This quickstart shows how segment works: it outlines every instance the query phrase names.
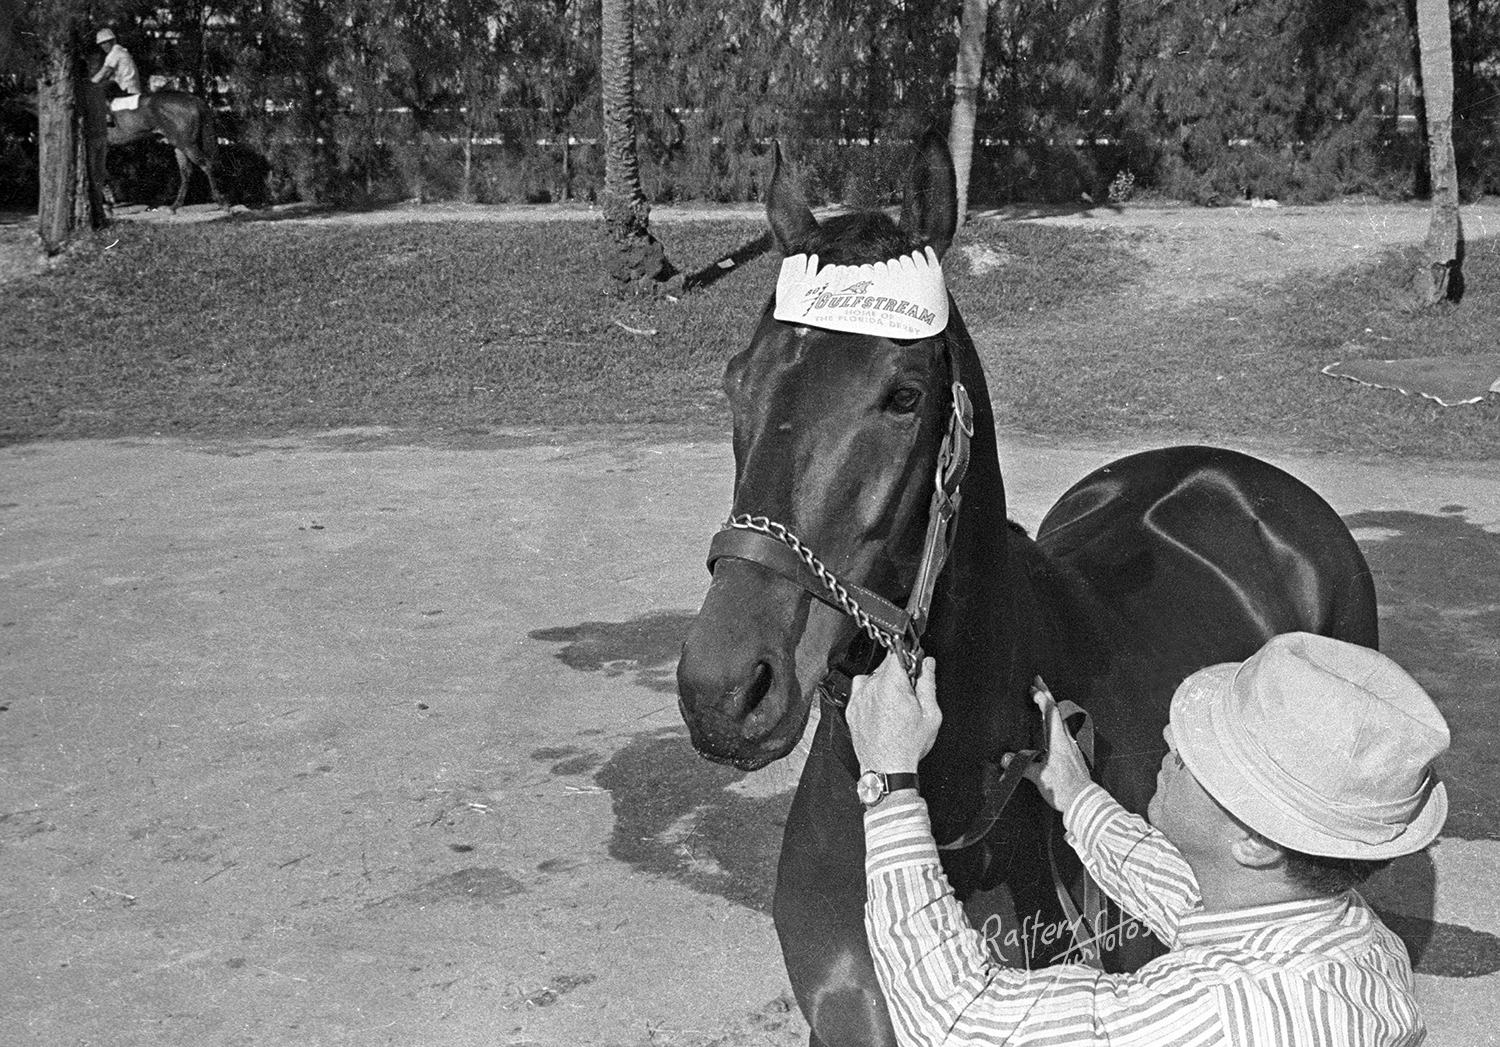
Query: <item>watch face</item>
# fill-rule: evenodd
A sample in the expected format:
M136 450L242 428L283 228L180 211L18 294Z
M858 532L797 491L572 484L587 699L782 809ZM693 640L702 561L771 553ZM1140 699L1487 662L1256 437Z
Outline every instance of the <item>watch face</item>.
M885 783L881 775L874 771L866 771L858 778L856 786L856 792L859 799L864 805L872 805L879 801L886 793Z

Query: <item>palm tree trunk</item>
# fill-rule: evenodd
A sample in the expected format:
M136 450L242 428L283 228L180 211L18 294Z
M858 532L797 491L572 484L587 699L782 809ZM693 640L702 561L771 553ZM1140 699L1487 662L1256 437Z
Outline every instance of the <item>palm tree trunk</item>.
M957 179L957 213L960 227L966 220L974 135L990 0L964 0L959 35L959 44L955 76L954 101L950 126L949 141Z
M1461 266L1463 243L1459 206L1458 179L1452 136L1454 85L1450 14L1448 0L1416 0L1421 72L1426 110L1431 180L1431 222L1425 245L1426 258L1414 281L1420 305L1429 306L1448 298L1457 299L1463 291Z
M1429 143L1420 41L1418 29L1418 0L1404 0L1403 6L1408 28L1409 54L1413 80L1412 106L1415 119L1418 148L1413 162L1412 179L1412 193L1422 199L1431 193Z
M676 271L667 259L664 248L649 231L650 206L641 187L636 139L634 77L634 0L602 0L601 51L602 100L605 156L604 216L607 242L605 264L609 276L617 285L651 286L669 279Z

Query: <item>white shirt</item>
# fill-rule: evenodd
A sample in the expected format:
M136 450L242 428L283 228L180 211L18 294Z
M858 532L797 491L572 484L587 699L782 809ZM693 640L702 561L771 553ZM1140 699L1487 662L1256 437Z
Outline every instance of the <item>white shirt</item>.
M117 86L127 94L137 95L142 93L141 81L137 67L132 57L125 48L116 42L106 56L104 64L99 73L95 75L94 82L101 82L105 79L113 79Z
M1085 966L1067 964L1028 971L1001 966L990 954L982 936L970 926L946 881L933 843L925 803L914 793L899 793L865 815L867 891L866 922L877 972L900 1043L925 1045L1171 1047L1413 1047L1424 1039L1407 949L1356 893L1205 914L1194 875L1183 857L1161 834L1094 785L1080 794L1064 817L1069 841L1105 892L1147 924L1172 950L1129 975L1109 975Z

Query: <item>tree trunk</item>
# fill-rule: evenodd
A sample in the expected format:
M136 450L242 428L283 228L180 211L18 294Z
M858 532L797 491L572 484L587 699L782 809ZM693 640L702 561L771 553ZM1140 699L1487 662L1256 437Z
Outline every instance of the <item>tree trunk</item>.
M474 136L472 127L466 127L463 148L463 171L461 197L464 203L473 203L475 198L473 190L472 171L472 159Z
M78 177L77 112L74 62L70 46L71 33L60 31L49 41L43 74L38 82L39 197L38 206L39 233L46 253L53 256L64 249L75 227L75 197Z
M949 140L957 181L957 215L961 227L966 220L974 135L990 0L964 0L960 27L958 52L954 82L954 100L950 126Z
M10 68L10 58L16 43L16 24L21 4L0 0L0 71Z
M73 169L75 175L71 201L73 213L72 223L74 229L90 229L101 228L105 223L101 194L93 179L85 127L86 117L81 113L77 113L77 130L73 137L74 156Z
M666 257L665 250L648 229L650 206L641 187L636 139L634 77L634 0L602 0L601 20L601 69L603 124L605 143L605 182L603 198L606 238L604 267L616 285L646 289L669 279L677 272Z
M1419 0L1404 0L1404 9L1409 29L1410 57L1414 85L1413 98L1413 114L1415 118L1418 144L1417 156L1413 165L1412 191L1415 196L1425 199L1431 192L1431 177L1428 127L1422 64L1418 9Z
M1121 0L1104 0L1101 52L1096 91L1098 97L1097 106L1113 110L1118 104L1117 92L1120 66L1124 49L1123 40Z
M1417 0L1417 14L1423 88L1426 108L1431 184L1431 222L1426 240L1424 264L1414 279L1420 305L1429 306L1446 299L1456 299L1462 294L1462 233L1459 206L1458 177L1452 137L1453 105L1453 68L1450 14L1447 0Z

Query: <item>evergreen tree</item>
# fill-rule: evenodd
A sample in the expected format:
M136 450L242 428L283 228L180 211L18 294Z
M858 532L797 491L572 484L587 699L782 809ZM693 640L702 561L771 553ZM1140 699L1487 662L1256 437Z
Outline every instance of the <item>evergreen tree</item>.
M1396 6L1389 0L1203 0L1171 0L1148 18L1127 10L1127 89L1121 106L1148 139L1160 144L1159 180L1167 191L1203 202L1303 191L1322 196L1363 187L1339 182L1388 129L1381 121L1388 88L1404 67Z
M1214 203L1253 194L1317 199L1348 192L1402 192L1415 168L1426 186L1427 154L1412 164L1414 139L1396 126L1397 108L1411 77L1421 86L1415 0L1164 0L1142 6L1111 0L992 0L977 74L972 60L955 76L965 0L725 0L711 5L685 0L429 0L90 0L26 0L26 10L55 44L55 12L71 11L73 44L52 51L43 91L50 193L59 192L58 116L65 107L64 53L83 54L101 20L112 20L145 70L234 108L219 130L262 154L277 173L279 199L430 197L545 199L595 193L608 170L622 176L621 153L604 162L605 112L620 115L617 76L601 76L603 14L624 8L635 17L634 122L636 223L650 231L644 200L755 198L771 141L779 140L798 158L810 199L879 204L911 139L952 111L952 145L961 149L971 100L975 129L968 197L1069 200L1102 192L1115 172L1126 169L1173 195ZM1500 181L1500 162L1487 144L1500 129L1500 8L1495 0L1457 0L1452 9L1455 156L1466 193ZM32 148L12 131L6 156Z
M993 198L1072 202L1101 188L1094 142L1113 132L1107 99L1101 97L1101 87L1108 58L1109 7L1096 0L1009 0L995 8L986 42L983 95L999 101L980 110L977 138L1005 143L994 147L971 179L970 199L974 198L974 183L989 182L983 189Z
M638 113L642 121L643 168L657 200L696 194L716 201L755 198L764 170L762 159L771 140L799 138L795 114L799 93L805 89L808 54L796 35L795 5L736 0L710 6L678 0L640 5Z
M1500 74L1496 63L1500 56L1500 0L1449 0L1454 74L1454 145L1461 186L1467 198L1500 191L1500 155L1492 145L1500 135Z
M602 106L599 78L601 5L577 0L529 0L512 3L494 47L499 61L495 116L497 132L505 138L504 167L513 183L511 191L529 199L571 199L579 176L592 181L597 173L599 150L595 144L602 135ZM592 195L592 188L586 184L584 195Z

